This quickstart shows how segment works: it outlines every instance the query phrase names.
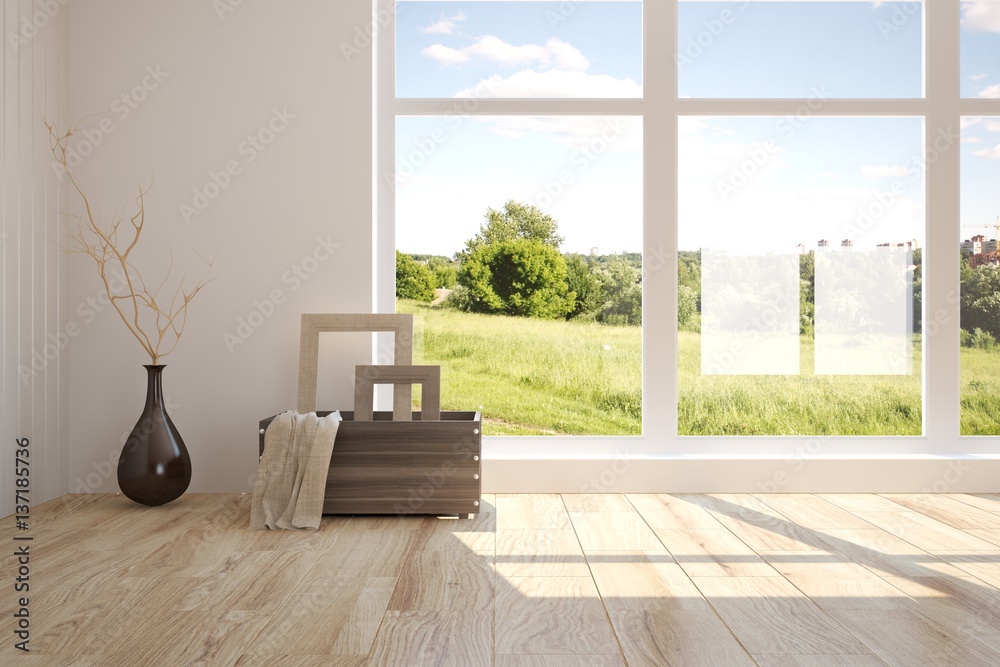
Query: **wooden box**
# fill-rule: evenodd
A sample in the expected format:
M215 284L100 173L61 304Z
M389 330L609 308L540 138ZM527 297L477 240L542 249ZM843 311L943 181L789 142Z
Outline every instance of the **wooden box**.
M472 515L479 512L481 492L481 412L440 412L440 420L421 421L419 411L412 414L413 421L394 421L392 412L374 412L374 421L354 421L354 412L341 411L342 418L333 449L323 508L323 514L405 514ZM259 452L263 453L266 428L274 417L260 421ZM319 416L331 414L320 411Z

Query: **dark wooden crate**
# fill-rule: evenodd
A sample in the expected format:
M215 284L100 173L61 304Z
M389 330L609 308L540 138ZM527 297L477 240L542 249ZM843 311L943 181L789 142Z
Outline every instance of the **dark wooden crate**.
M413 413L413 421L392 421L392 412L374 412L374 422L355 422L353 411L341 411L342 418L333 449L323 508L323 514L450 514L465 515L478 513L481 494L481 414L477 412L441 412L441 420L420 421L420 412ZM275 417L260 420L259 453L263 454L265 429ZM318 416L327 416L331 411L319 411Z

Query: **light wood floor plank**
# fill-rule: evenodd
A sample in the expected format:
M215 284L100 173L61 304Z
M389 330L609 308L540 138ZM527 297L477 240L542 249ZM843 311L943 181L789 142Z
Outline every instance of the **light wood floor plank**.
M624 495L614 494L561 494L566 508L570 512L630 512L634 511L632 506Z
M255 656L245 655L236 663L236 667L365 667L368 663L368 654L356 656L342 656L320 655L313 656L295 655L281 655Z
M396 584L396 578L370 578L309 576L299 584L245 652L255 656L284 655L368 655Z
M905 508L880 495L872 494L816 494L818 498L823 499L849 512L855 513L859 512L898 511Z
M805 595L783 578L773 577L746 578L728 577L701 577L693 579L701 591L750 654L797 654L862 655L870 652L856 638L820 609Z
M1000 515L983 509L977 508L947 496L924 494L885 494L885 497L902 506L955 528L963 530L974 529L1000 529Z
M620 650L593 580L588 577L498 577L496 607L496 654L518 655L620 655Z
M1000 663L1000 656L979 643L942 632L930 622L916 614L907 611L867 610L852 609L831 611L835 618L885 662L893 667L935 666L940 667L994 667Z
M499 576L590 576L590 571L575 532L571 530L499 530L496 534L497 549L496 556L496 571Z
M580 667L584 665L588 667L626 667L624 660L619 656L595 655L578 655L559 656L547 655L543 656L533 655L497 655L496 667Z
M991 553L1000 553L1000 530L994 529L982 530L984 529L968 529L970 530L964 531L973 536L997 546L999 548L989 552Z
M1000 592L972 578L889 578L888 582L909 595L914 601L913 612L936 625L941 632L981 642L994 652L1000 655Z
M754 662L712 608L706 604L700 609L680 608L648 610L620 609L610 611L611 619L629 667L754 667Z
M702 496L687 496L706 507L720 523L755 551L824 551L826 547L813 532L792 522L749 494L714 494Z
M493 612L474 612L390 611L386 615L367 663L369 667L395 667L403 665L433 665L443 667L468 667L472 665L492 665L493 621Z
M986 551L995 550L997 546L918 512L910 510L898 512L866 512L857 514L872 524L910 543L919 548L930 552L955 550Z
M778 573L755 552L728 530L658 530L654 531L670 553L689 576L736 576L745 577L768 576L778 576Z
M316 570L328 575L348 575L386 577L398 577L411 550L417 534L425 518L418 516L392 517L365 517L356 517L336 531L319 557L315 566ZM323 524L330 518L324 516Z
M665 552L590 552L587 557L593 577L607 610L620 609L646 610L667 607L684 606L691 602L695 608L701 608L705 602L697 588L676 562Z
M640 515L633 511L628 512L570 512L573 527L586 554L592 551L667 551Z
M978 494L944 494L948 497L968 505L996 514L1000 514L1000 495Z
M572 528L566 508L560 495L556 494L496 494L497 529L555 529L559 530Z
M951 565L906 541L881 529L859 531L849 530L830 530L821 532L821 539L831 548L845 555L881 576L923 577L940 575L951 576L964 576L963 571Z
M873 655L856 656L858 655L844 656L814 655L753 655L759 667L885 667L886 663Z
M442 552L415 551L408 560L400 576L389 606L391 611L491 611L494 603L494 576L493 553L470 553L458 556Z
M983 552L956 552L937 556L942 560L957 568L962 575L970 575L995 588L1000 590L1000 560L997 556Z
M662 494L630 494L627 498L652 529L708 530L724 528L702 505L680 496Z
M854 514L818 496L807 494L754 494L756 498L786 518L805 528L820 530L831 529L868 529L872 526Z

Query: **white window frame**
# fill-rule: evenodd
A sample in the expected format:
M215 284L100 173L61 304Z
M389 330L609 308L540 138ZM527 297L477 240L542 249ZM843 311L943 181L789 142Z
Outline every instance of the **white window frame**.
M959 287L960 143L956 142L927 167L926 178L927 229L924 253L923 434L919 436L760 436L710 437L677 435L677 207L678 118L684 116L787 116L810 104L808 99L680 99L677 92L678 0L646 0L643 4L643 99L488 99L478 101L474 115L631 115L643 118L644 166L643 395L643 435L634 437L578 436L553 437L511 436L484 438L484 461L554 461L583 463L611 459L645 459L719 461L787 459L805 451L810 459L861 460L983 458L1000 451L1000 437L960 437ZM910 99L829 99L817 116L917 116L925 120L925 142L930 147L941 132L959 132L961 116L1000 116L1000 100L960 98L960 0L931 0L924 3L925 98ZM375 188L377 219L375 227L375 312L395 313L394 275L395 253L394 191L390 184L395 165L395 120L397 116L441 115L454 108L456 100L395 98L395 29L393 0L373 0L377 19L392 18L379 35L376 55ZM582 476L594 467L582 466Z

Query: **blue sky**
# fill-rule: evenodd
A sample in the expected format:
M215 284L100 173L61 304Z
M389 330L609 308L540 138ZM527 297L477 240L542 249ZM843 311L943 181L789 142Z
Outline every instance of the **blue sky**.
M687 119L681 125L680 248L693 249L725 236L733 245L745 238L777 249L854 236L863 244L923 237L922 124L913 118L832 119L812 116L803 120L774 118ZM642 127L638 119L580 118L478 118L463 116L460 101L448 118L400 118L397 123L397 245L402 251L453 254L477 231L487 207L498 208L511 198L534 203L559 220L567 251L634 252L642 247ZM397 95L401 97L540 96L641 97L641 4L637 2L421 2L401 2L397 28ZM680 5L680 95L708 97L812 97L820 111L823 97L917 97L921 96L921 19L919 3L821 2L685 2ZM1000 96L1000 1L963 5L963 96ZM991 132L996 122L969 122L963 137L963 222L995 219L1000 205L992 195L1000 172L1000 133ZM852 228L862 211L890 198L892 205L860 229ZM762 164L747 163L763 149L767 154ZM739 170L754 172L741 185Z

